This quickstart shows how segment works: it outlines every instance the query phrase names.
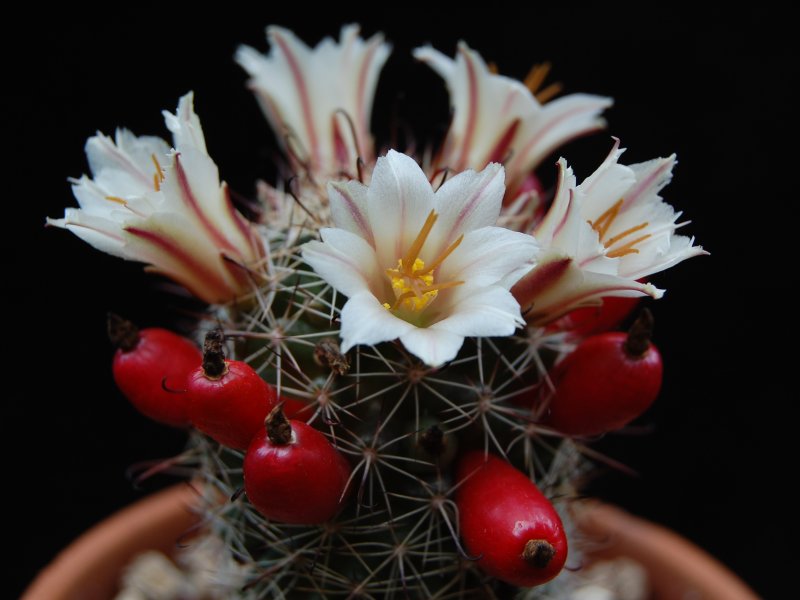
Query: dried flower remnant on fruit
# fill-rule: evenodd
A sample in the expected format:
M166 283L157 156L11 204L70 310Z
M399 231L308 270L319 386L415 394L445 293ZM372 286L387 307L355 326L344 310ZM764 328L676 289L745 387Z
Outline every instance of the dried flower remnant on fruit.
M205 374L209 379L218 379L224 375L227 371L227 367L225 359L224 338L224 334L220 328L209 330L205 337L202 368Z
M546 568L555 555L556 551L552 544L545 540L541 540L537 539L526 542L523 552L522 557L525 561L530 563L534 566L542 569Z
M268 415L265 422L267 430L267 435L271 443L279 446L288 444L292 438L292 428L283 411L282 403L276 406Z
M114 313L109 312L107 316L107 330L109 339L114 346L125 351L130 351L135 347L139 340L139 329L135 324L130 321L125 319Z
M628 355L632 357L641 357L648 351L653 334L654 328L654 318L650 309L644 308L629 329L627 338L625 344L625 350Z

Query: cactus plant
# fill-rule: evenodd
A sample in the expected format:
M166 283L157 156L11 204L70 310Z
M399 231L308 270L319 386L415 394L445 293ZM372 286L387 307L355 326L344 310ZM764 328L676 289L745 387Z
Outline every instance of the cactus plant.
M285 152L287 172L278 182L260 184L258 220L249 220L238 210L207 149L191 93L181 98L176 113L164 113L174 143L119 130L114 139L98 134L86 144L92 174L72 182L79 207L48 223L68 229L102 251L143 263L209 304L197 325L198 341L205 336L205 357L186 374L187 385L170 389L156 364L150 380L165 382L159 394L183 396L194 427L186 451L171 463L191 469L200 490L203 538L185 550L216 548L214 587L221 597L266 598L508 597L514 590L528 598L569 596L581 579L551 565L580 565L581 544L566 509L586 468L583 440L551 426L548 403L559 400L548 373L572 353L582 334L567 325L570 312L601 304L604 298L663 295L646 277L704 251L689 238L676 235L678 214L658 196L671 177L675 156L625 166L618 140L598 169L580 182L561 158L554 192L544 192L536 174L542 159L572 138L600 128L608 98L579 93L551 99L553 87L542 87L548 68L536 66L524 83L496 74L473 49L462 43L453 59L428 46L413 53L446 81L455 114L442 145L418 155L404 148L378 152L369 131L373 94L390 49L379 34L364 41L356 26L346 26L338 42L328 39L311 49L286 29L269 27L270 54L242 46L236 56ZM530 568L547 574L505 578L495 556L472 554L462 538L458 492L473 475L456 466L480 454L537 488L536 502L519 502L531 522L540 517L532 507L549 501L560 514L571 546L521 538L518 553ZM302 459L264 459L263 453L291 451L313 435L317 455L342 475L316 495L323 471L305 469ZM232 396L223 395L224 379L233 362L261 380ZM281 486L273 495L303 504L274 510L269 485ZM494 494L525 494L529 487L515 484ZM521 581L543 583L534 588L516 588ZM215 388L226 406L214 404ZM236 410L240 401L257 410ZM269 471L280 462L280 476Z

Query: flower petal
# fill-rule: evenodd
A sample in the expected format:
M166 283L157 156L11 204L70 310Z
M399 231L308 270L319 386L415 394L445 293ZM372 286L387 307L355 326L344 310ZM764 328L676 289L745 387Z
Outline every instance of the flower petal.
M577 187L583 197L581 208L581 212L585 219L593 223L597 222L604 212L619 200L627 201L629 191L636 181L635 172L630 168L617 162L625 149L619 149L619 140L615 138L612 150L601 165Z
M117 223L106 218L95 216L84 211L68 207L65 211L65 217L61 219L46 218L46 225L67 229L92 246L111 255L126 259L130 258L125 248L124 241L120 233Z
M539 263L512 288L511 292L519 302L529 323L537 325L546 325L578 307L594 304L602 298L609 296L632 297L648 295L657 299L663 295L663 291L651 285L611 274L598 272L579 267L570 257L553 252L539 258Z
M154 175L159 177L161 170L156 163L164 160L169 151L168 145L161 139L149 136L137 138L129 130L117 129L115 141L100 133L88 139L85 148L87 158L95 183L102 188L113 191L114 195L125 198L146 193L154 189Z
M495 224L499 215L504 191L504 170L502 166L493 162L479 172L470 169L448 179L434 194L434 205L439 217L434 230L438 243L431 239L431 250L434 257L457 239L460 234Z
M450 94L453 117L439 164L457 171L469 168L481 169L489 162L505 160L506 156L497 156L495 149L509 127L530 112L540 110L540 106L527 88L520 82L503 76L492 74L482 57L461 41L454 60L429 46L414 50L414 57L427 64L443 78Z
M640 247L640 253L633 257L620 268L620 274L630 278L639 279L665 270L689 258L710 254L700 246L694 246L695 237L672 235L669 238L668 248L659 250L651 245Z
M131 216L131 204L137 204L137 197L128 196L123 198L112 195L94 181L84 175L79 179L71 181L73 194L82 210L95 216L117 221L125 215ZM145 210L145 214L150 214L151 210Z
M369 219L376 244L376 249L379 262L384 268L392 268L396 266L397 261L411 245L419 232L429 213L434 207L433 198L434 194L429 182L419 165L409 156L390 150L386 156L378 159L367 194Z
M376 282L380 282L380 269L377 263L374 250L361 238L355 234L341 229L325 228L320 231L323 242L313 241L305 243L302 248L303 259L325 280L341 293L351 296L376 286Z
M380 71L390 52L390 47L379 34L363 41L355 24L342 27L339 43L325 37L313 50L287 29L273 26L266 29L272 51L267 55L262 55L252 48L241 46L236 53L236 60L251 76L250 85L271 125L292 159L326 178L338 176L342 171L354 172L359 154L368 164L372 162L374 154L372 139L369 134L369 124L374 93Z
M446 330L429 327L427 328L415 328L400 336L400 340L408 351L418 357L426 364L433 367L439 366L455 358L464 342L464 336Z
M194 96L192 91L181 97L175 115L167 111L162 111L166 125L173 135L174 147L181 152L193 148L204 154L208 154L200 120L194 111Z
M534 235L544 251L557 253L575 260L582 267L593 261L592 270L613 274L617 274L617 262L605 257L605 249L599 238L597 233L587 221L582 212L582 204L586 198L576 188L576 179L563 158L558 160L559 176L555 197L545 217L535 230Z
M466 337L493 336L507 336L513 334L516 328L524 324L520 314L520 305L508 290L500 286L489 286L465 285L459 287L452 298L452 314L431 326L434 330L446 331Z
M629 169L634 173L635 183L627 192L625 200L625 205L651 201L672 179L672 172L677 162L676 155L674 154L666 158L659 158L637 164L629 165Z
M557 99L542 105L528 88L520 82L491 72L481 56L461 42L454 60L428 46L414 50L414 56L427 64L444 79L449 91L453 117L444 145L435 167L448 167L458 171L468 168L480 169L490 162L505 161L506 175L506 197L515 198L526 176L553 150L575 137L603 127L605 122L598 115L612 103L611 99L587 94L576 94Z
M614 103L610 98L587 94L572 94L551 101L542 106L539 113L526 119L517 134L520 142L514 147L515 152L506 164L506 168L509 173L507 187L515 190L521 183L524 176L539 165L543 159L568 142L577 137L605 128L605 120L598 115Z
M367 291L362 291L351 296L345 304L341 313L341 332L342 341L341 352L346 352L353 347L360 344L373 345L381 342L395 340L418 328L413 325L396 317L381 304L373 294Z
M443 281L467 281L470 285L485 286L494 285L501 281L506 282L508 288L531 269L539 248L534 237L498 227L484 227L477 230L468 232L459 246L444 263L438 275Z
M251 262L258 257L252 246L253 240L251 227L234 209L227 194L226 186L220 184L217 166L210 157L197 149L190 147L179 153L174 153L166 170L166 177L162 185L164 203L158 210L179 212L196 223L196 227L204 232L216 247L232 257L242 262Z
M367 187L356 181L349 181L345 182L328 182L328 195L332 220L336 227L352 232L365 240L374 248L375 243L369 219L367 197Z
M196 296L210 303L223 303L252 292L252 283L242 272L229 269L222 253L206 240L198 240L196 231L181 214L158 213L143 222L125 227L126 250L134 259L148 264L147 271L161 274L176 281L188 289Z

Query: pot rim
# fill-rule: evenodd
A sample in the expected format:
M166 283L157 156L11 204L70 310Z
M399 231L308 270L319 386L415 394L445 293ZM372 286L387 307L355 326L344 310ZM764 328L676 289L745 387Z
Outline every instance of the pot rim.
M599 549L590 556L599 559L620 556L630 557L643 566L647 572L654 600L677 600L691 598L702 600L758 600L758 596L734 573L711 555L690 541L665 527L631 514L617 507L594 500L588 500L580 503L574 512L578 525L583 532L601 542Z
M179 540L198 522L197 514L190 508L197 504L198 492L189 483L181 483L150 495L113 514L84 533L64 549L40 572L22 595L21 600L109 600L118 589L120 574L134 556L147 550L155 549L170 554Z
M20 600L109 600L119 587L120 574L134 556L147 550L159 550L168 554L174 551L177 542L198 523L197 513L190 508L197 503L199 492L187 482L170 487L136 502L97 524L60 552L54 560L41 571L24 593ZM720 562L691 542L666 528L599 501L590 500L576 503L574 514L581 531L601 541L602 548L591 555L599 559L627 555L643 565L647 572L654 600L676 600L688 598L707 600L758 600L758 596L739 578Z

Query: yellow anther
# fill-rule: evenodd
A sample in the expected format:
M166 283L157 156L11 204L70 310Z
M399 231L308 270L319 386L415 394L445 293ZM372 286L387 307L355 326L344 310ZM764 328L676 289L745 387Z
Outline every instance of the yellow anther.
M534 94L535 98L539 101L540 104L544 104L557 95L562 91L563 87L562 83L558 82L553 82L543 89L539 91Z
M428 273L439 267L444 260L460 245L463 240L464 236L463 233L461 236L434 260L429 267L421 273Z
M552 66L550 62L544 62L533 66L523 81L524 85L534 94L538 91L548 74Z
M621 233L616 235L603 244L607 247L610 247L625 237L631 234L646 228L649 224L648 222L644 222L636 226L632 227ZM649 235L645 237L650 237Z
M153 182L155 191L160 191L160 183L164 181L165 177L161 166L155 154L151 154L151 159L155 165L156 171L153 176Z
M649 222L644 222L615 235L609 239L604 241L603 239L613 224L618 215L620 214L623 202L621 197L615 204L608 209L594 222L590 221L588 222L598 233L600 241L604 244L605 248L609 248L626 237L638 231L645 229L649 224ZM624 244L620 247L610 251L606 255L607 257L616 258L634 253L639 253L638 249L632 248L638 243L651 237L651 234L647 234Z
M435 211L431 210L420 231L403 257L398 260L396 268L386 269L385 273L389 279L395 296L395 304L383 303L384 307L390 310L396 310L402 307L414 311L421 311L431 303L437 296L440 290L462 285L462 281L435 283L434 272L443 262L461 243L464 236L462 235L445 249L428 267L419 255L438 217Z
M639 249L633 248L634 245L647 239L652 235L648 234L630 241L621 247L614 250L605 255L611 258L615 258L623 256L634 253L639 253Z
M623 201L621 197L615 204L608 209L594 222L589 221L589 224L597 231L601 241L613 223L620 211Z
M431 210L426 220L416 238L402 259L402 264L407 266L411 265L413 266L430 232L438 217L434 210Z

